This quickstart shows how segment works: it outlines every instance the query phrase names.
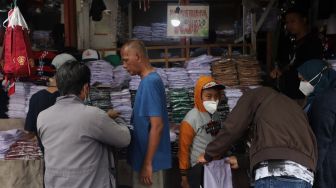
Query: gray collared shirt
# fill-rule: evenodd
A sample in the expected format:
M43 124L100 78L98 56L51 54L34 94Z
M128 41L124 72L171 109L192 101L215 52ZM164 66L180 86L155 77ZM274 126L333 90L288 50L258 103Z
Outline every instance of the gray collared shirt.
M114 177L109 175L108 146L117 147L124 147L128 145L130 141L130 134L127 127L118 124L103 111L95 107L87 106L75 95L59 97L53 106L41 112L38 117L37 124L38 133L41 138L42 143L45 148L45 164L46 168L45 175L45 187L62 188L83 188L98 187L96 188L110 187L110 177L114 185Z

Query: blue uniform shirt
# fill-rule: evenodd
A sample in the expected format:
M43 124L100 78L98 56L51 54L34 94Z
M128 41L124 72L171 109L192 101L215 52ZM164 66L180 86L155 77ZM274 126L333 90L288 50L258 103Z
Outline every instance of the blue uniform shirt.
M166 107L166 98L164 86L162 81L160 77L156 72L152 72L142 79L136 94L133 111L132 122L131 122L134 127L134 131L132 133L132 140L129 148L128 159L129 163L135 171L139 172L142 167L147 150L149 140L150 122L150 117L162 117L164 126L160 142L153 159L153 172L165 169L171 168L171 148L170 143L169 130L168 115Z

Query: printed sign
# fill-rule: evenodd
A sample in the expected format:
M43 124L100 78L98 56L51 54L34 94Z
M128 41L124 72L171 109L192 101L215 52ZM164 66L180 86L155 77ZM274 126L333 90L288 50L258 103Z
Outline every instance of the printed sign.
M185 6L171 5L167 5L167 36L170 37L208 37L209 27L209 6L205 5L193 5ZM172 20L174 21L179 20L180 24L177 26L172 24ZM178 6L179 8L178 14L176 10Z

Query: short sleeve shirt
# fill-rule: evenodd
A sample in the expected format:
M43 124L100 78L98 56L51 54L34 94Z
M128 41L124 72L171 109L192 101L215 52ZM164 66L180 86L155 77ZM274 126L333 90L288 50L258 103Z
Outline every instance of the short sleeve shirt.
M132 140L129 149L128 157L128 161L132 167L136 171L140 171L147 151L148 143L149 139L150 123L150 117L161 117L163 121L164 126L160 142L153 159L153 171L157 171L165 169L171 168L171 148L170 143L169 130L168 115L166 107L166 98L164 86L162 81L160 77L157 73L153 72L142 79L139 86L135 99L133 113L131 122L135 130L132 133Z
M60 95L58 91L51 93L49 91L45 90L40 90L31 97L29 104L29 108L26 119L25 124L25 130L31 132L35 133L37 135L38 143L43 153L44 149L39 136L37 134L37 118L39 114L39 113L55 104L56 100Z

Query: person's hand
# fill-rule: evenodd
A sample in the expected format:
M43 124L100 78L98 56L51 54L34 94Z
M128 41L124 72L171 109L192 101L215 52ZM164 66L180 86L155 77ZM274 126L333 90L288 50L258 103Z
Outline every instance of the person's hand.
M145 185L149 186L152 185L152 165L144 165L141 170L139 178L140 178L140 182Z
M272 79L279 78L282 74L282 72L277 68L276 68L272 70L270 74L270 76Z
M182 176L181 181L181 187L184 188L190 188L187 177L186 176Z
M205 164L207 164L209 162L205 160L207 159L204 158L204 153L200 154L202 155L199 155L198 159L198 163Z
M108 114L110 118L114 119L118 117L120 114L121 113L117 111L112 109L110 109L107 111L107 115Z
M226 163L230 164L231 169L238 169L239 168L237 158L234 156L229 156L231 157L227 157L225 160Z

